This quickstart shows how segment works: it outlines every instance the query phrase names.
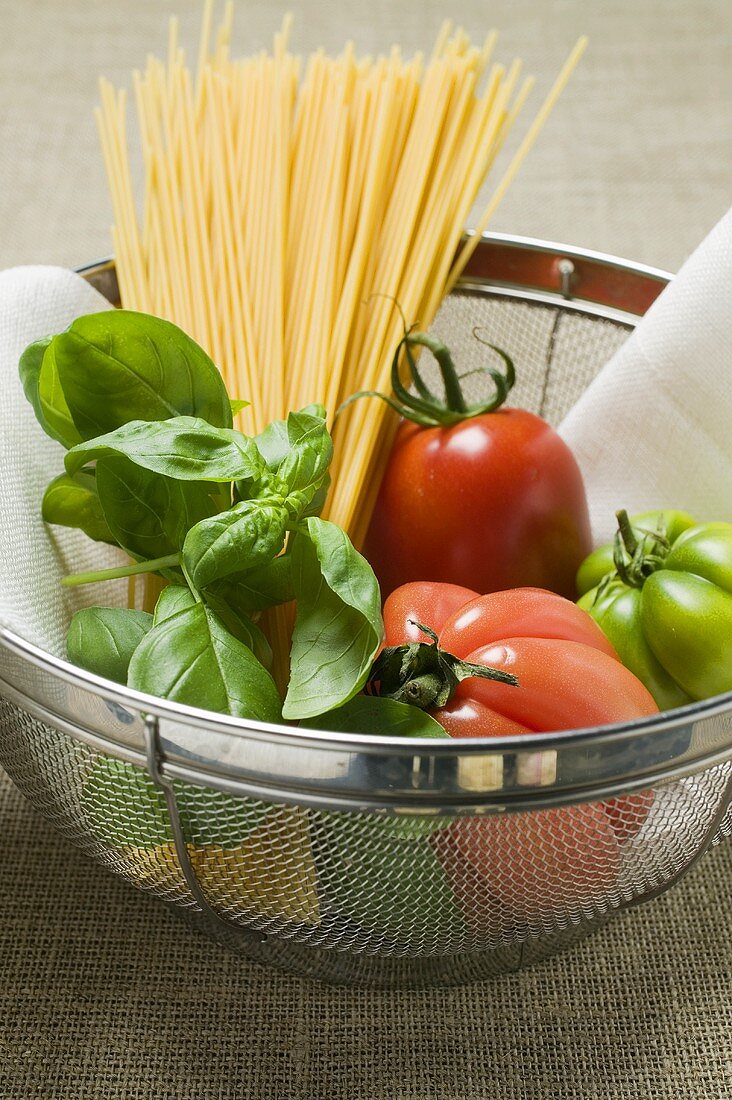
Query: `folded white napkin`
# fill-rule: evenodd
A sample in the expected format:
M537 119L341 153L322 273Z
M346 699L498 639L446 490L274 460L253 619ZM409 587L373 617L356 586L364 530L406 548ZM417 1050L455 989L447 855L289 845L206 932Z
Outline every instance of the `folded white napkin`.
M560 432L577 457L586 482L594 537L598 543L609 541L615 531L615 510L625 507L630 513L665 507L682 508L700 520L732 520L732 209L707 236L648 312L628 340L602 370L561 424Z
M70 589L60 587L60 578L67 573L106 567L119 560L118 552L91 541L80 532L46 526L41 517L42 494L50 479L63 472L63 448L44 434L23 392L18 373L18 361L24 348L35 340L64 330L77 316L110 308L109 303L78 275L59 267L27 266L0 272L0 623L57 656L65 655L65 636L70 616L76 608L91 604L117 604L126 595L123 583L109 584Z

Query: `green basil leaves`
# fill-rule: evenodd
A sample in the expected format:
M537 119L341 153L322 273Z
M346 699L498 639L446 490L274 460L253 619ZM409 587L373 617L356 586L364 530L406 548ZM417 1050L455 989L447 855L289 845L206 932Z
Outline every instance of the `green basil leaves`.
M109 456L98 460L96 467L96 484L103 513L109 528L118 544L133 556L143 560L165 556L180 551L191 526L214 513L216 508L204 484L175 481L150 472L119 456Z
M343 531L332 523L313 517L306 520L293 542L293 581L297 602L297 615L292 645L290 682L283 710L285 718L310 718L339 707L361 690L366 681L383 633L378 583L368 563L355 550Z
M133 654L153 625L153 616L144 612L119 608L92 607L81 610L74 615L67 637L67 651L70 660L91 672L123 684L127 683L128 669Z
M68 330L51 340L59 379L76 428L84 441L109 432L133 420L161 421L178 416L197 416L217 427L231 428L232 422L231 407L221 375L203 349L172 323L137 312L117 310L83 316L72 323Z
M59 379L55 354L56 348L51 337L30 344L21 357L19 367L21 380L26 396L31 403L37 418L47 434L67 448L72 447L82 439L72 417Z
M281 706L277 689L270 675L247 646L230 634L216 615L202 603L195 603L158 623L142 639L130 661L128 685L138 690L196 707L201 707L240 717L272 722L280 721Z
M111 432L75 446L68 452L65 462L67 471L72 474L91 460L110 455L124 456L143 468L174 479L189 481L229 482L239 478L255 481L265 473L266 466L253 440L232 429L215 428L199 417L179 416L162 422L132 421Z
M443 727L426 712L408 704L377 696L358 695L339 708L317 718L317 728L337 732L352 732L378 735L443 739L449 736Z
M74 615L68 637L69 658L86 668L149 694L246 718L269 721L309 719L348 704L363 688L382 637L379 589L372 570L338 527L319 518L328 489L333 446L322 406L312 405L271 424L255 438L232 428L232 418L247 402L230 400L218 370L202 349L170 322L130 311L110 311L79 318L65 332L35 343L24 352L19 367L24 390L45 432L66 446L65 471L48 486L42 505L47 522L79 528L92 538L119 546L133 558L132 565L77 577L76 584L142 573L147 563L169 583L160 596L153 616L117 608L92 608ZM271 674L272 651L257 620L263 610L294 599L298 602L284 708ZM333 721L377 725L373 700L363 700ZM400 715L406 736L427 725L426 716Z
M189 531L183 547L183 559L193 582L199 589L240 570L245 563L250 567L256 567L279 554L283 547L287 523L287 514L281 505L253 500L239 502L226 511L200 522Z
M60 475L50 483L45 492L42 503L42 518L49 523L78 528L94 540L111 543L116 541L109 528L98 496L95 473L81 470L73 475L65 474Z

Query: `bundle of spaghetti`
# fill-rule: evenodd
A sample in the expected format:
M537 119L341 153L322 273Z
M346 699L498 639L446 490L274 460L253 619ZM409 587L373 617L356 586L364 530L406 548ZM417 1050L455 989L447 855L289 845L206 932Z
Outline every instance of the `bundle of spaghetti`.
M492 61L496 32L476 47L462 30L443 26L431 55L404 58L396 47L386 56L359 58L350 42L336 58L317 50L304 65L288 50L289 17L275 37L272 50L243 58L231 57L233 6L228 4L217 34L212 31L213 0L206 1L196 74L190 71L172 20L166 61L151 57L133 80L144 172L142 203L135 201L127 136L127 93L103 82L97 115L114 211L113 237L123 306L152 312L174 321L200 343L219 366L232 396L251 401L237 421L244 431L259 432L268 422L310 402L324 403L332 420L341 403L357 390L388 390L390 363L402 332L402 315L426 329L470 256L471 240L459 251L466 220L530 93L532 78L522 79L518 60L507 67ZM333 482L325 514L362 541L396 420L384 402L363 399L342 411L334 425ZM585 46L579 41L497 185L479 224L484 229L523 161Z

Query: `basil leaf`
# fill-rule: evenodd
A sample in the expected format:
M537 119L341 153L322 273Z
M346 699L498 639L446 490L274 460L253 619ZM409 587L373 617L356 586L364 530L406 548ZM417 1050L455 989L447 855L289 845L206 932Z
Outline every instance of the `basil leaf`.
M247 616L239 613L223 599L210 592L205 592L205 602L218 616L225 627L233 636L246 645L266 668L270 668L272 663L272 652L264 633ZM182 611L194 606L197 600L187 585L168 585L160 594L154 612L154 626Z
M289 432L289 416L287 421L283 420L272 421L255 439L258 448L270 469L275 472L288 454L292 445ZM290 414L290 417L301 414L325 420L326 410L322 405L312 404L303 408L300 414Z
M294 597L290 554L282 554L253 569L231 575L213 584L212 588L207 588L206 594L213 590L217 595L240 613L248 613L291 601Z
M216 613L227 630L236 638L250 649L265 668L271 669L273 660L272 650L268 640L262 630L245 614L230 606L226 600L209 591L204 594L204 599L207 606Z
M127 310L112 310L77 318L66 331L54 337L51 347L54 352L61 386L75 425L82 439L89 439L117 428L131 420L163 420L181 415L200 417L216 427L231 428L232 422L231 407L221 375L209 357L191 338L170 322L151 316Z
M312 728L346 733L351 732L410 738L420 737L442 739L449 736L442 726L427 713L416 707L390 699L375 696L357 695L345 705L309 721Z
M134 420L109 433L81 443L70 450L65 459L66 469L70 474L91 460L111 454L123 455L138 466L174 479L190 481L228 482L238 478L254 480L266 473L266 467L254 440L233 429L215 428L200 418L181 416L162 421Z
M279 696L273 680L250 650L226 630L216 614L199 602L154 626L137 648L130 664L128 680L129 687L188 705L261 721L279 721L281 712Z
M317 489L313 494L300 516L300 520L313 516L319 516L325 504L331 481L329 474L326 474Z
M85 778L81 798L85 813L97 837L107 845L118 848L149 849L171 842L173 835L165 798L144 769L109 756L100 756L95 758ZM200 788L176 780L176 800L182 826L187 840L191 844L239 847L249 834L261 827L270 809L269 805L249 799L235 798L220 792L209 790L205 799L200 799ZM135 853L141 861L145 853ZM131 853L122 853L128 859Z
M389 944L412 944L416 935L426 942L449 942L466 931L466 922L461 909L459 895L454 886L459 877L450 878L441 859L425 833L450 824L449 819L425 820L427 827L417 818L390 818L373 813L362 815L358 829L354 829L346 814L332 814L316 841L316 860L319 871L318 880L324 908L341 922L349 921L377 935L381 932Z
M29 344L22 353L19 362L19 375L26 398L32 406L37 419L45 431L46 426L41 407L39 392L40 374L43 358L52 338L49 336Z
M171 584L164 587L158 598L153 614L153 625L156 626L182 611L195 606L198 602L188 586L184 585Z
M42 515L44 520L49 523L80 529L93 540L115 544L116 541L108 526L98 497L95 474L81 469L72 476L68 474L63 474L54 479L45 490L42 505Z
M153 616L144 612L120 608L92 607L77 611L72 618L66 641L68 657L71 662L98 675L126 685L129 664L133 654L140 643L153 626Z
M277 476L284 484L290 493L309 493L308 504L327 472L332 456L333 444L324 419L301 412L288 415L287 427L290 450L277 469Z
M39 380L39 398L47 432L67 449L81 441L81 436L74 422L66 400L59 374L54 341L52 341L43 358Z
M366 681L383 633L378 583L368 562L356 551L343 531L330 522L312 516L300 528L293 542L292 555L293 580L298 606L291 653L291 679L283 710L285 718L310 718L341 706L360 691Z
M81 438L72 420L59 379L53 345L53 338L48 337L29 345L22 354L19 364L19 372L25 395L33 407L36 417L47 435L69 448L80 442Z
M230 399L229 403L233 417L245 408L250 407L251 403L247 400L239 399Z
M98 756L93 761L82 790L82 804L96 835L106 844L118 848L130 847L142 849L155 847L170 842L173 838L165 796L143 769L109 756Z
M215 512L215 507L203 484L176 481L140 468L124 457L110 456L98 460L96 468L97 489L104 516L115 540L131 554L142 559L155 558L178 552L183 545L188 529Z
M287 505L292 514L299 519L319 513L322 509L330 482L327 473L332 456L332 441L326 425L324 407L312 404L299 412L290 413L286 421L273 421L255 440L269 468L279 481L278 491L287 496ZM244 498L251 495L247 484L237 482L237 493Z
M236 572L247 566L253 567L279 554L283 546L288 516L280 506L252 501L242 501L216 516L203 520L191 529L185 539L183 550L184 561L194 585L200 589L223 577Z
M418 737L445 739L449 736L442 726L428 714L416 707L390 699L373 696L357 695L342 707L308 721L308 725L313 728L342 733L362 733L380 736L396 736L408 739ZM392 816L374 817L369 828L382 835L382 843L388 844L388 836L407 838L425 837L448 826L452 819L430 814L405 814Z

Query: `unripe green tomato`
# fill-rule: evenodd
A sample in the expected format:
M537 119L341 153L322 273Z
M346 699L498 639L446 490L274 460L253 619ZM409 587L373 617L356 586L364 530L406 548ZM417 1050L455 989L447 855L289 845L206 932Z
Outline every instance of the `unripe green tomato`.
M622 662L645 684L663 711L732 690L732 524L721 522L689 526L689 517L682 513L667 513L666 537L670 545L662 553L652 572L630 584L620 577L600 573L602 562L607 560L608 547L595 552L580 568L580 587L584 592L578 604L590 613L614 646ZM633 528L643 527L652 531L660 513L649 513L631 520ZM596 579L596 587L586 590L588 580Z

